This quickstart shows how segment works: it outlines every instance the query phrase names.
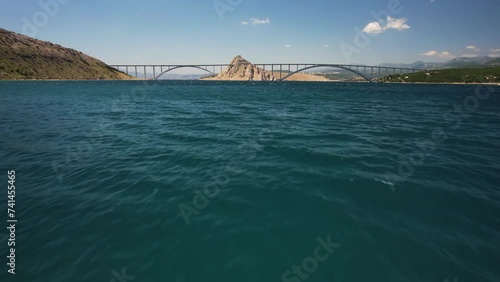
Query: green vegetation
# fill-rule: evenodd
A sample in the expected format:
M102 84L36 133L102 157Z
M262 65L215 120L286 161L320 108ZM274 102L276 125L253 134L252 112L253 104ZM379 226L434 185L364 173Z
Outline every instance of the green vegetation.
M379 80L385 82L400 82L415 83L419 82L432 83L500 83L500 67L485 67L481 68L468 68L454 69L432 70L415 73L411 74L393 75L385 77Z
M31 79L73 79L77 80L118 79L131 79L131 77L115 69L96 59L75 50L66 48L52 43L38 40L11 32L0 28L0 80Z

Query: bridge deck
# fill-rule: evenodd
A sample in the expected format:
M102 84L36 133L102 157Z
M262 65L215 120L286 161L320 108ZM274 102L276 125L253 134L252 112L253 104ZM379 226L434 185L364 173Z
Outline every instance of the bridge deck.
M355 64L334 64L296 63L266 63L262 64L253 64L268 71L279 72L280 76L279 80L283 80L296 73L315 68L339 68L353 73L371 82L375 79L390 75L412 73L424 70L422 69L375 66ZM215 75L218 69L221 73L224 68L232 65L228 64L154 64L134 65L120 64L111 66L130 75L135 75L135 77L157 79L164 74L175 69L184 68L195 68L200 69Z

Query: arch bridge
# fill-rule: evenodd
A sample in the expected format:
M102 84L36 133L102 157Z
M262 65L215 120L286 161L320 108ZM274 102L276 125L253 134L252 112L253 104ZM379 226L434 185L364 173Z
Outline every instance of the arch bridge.
M283 81L295 74L308 70L324 68L322 69L328 69L335 68L344 70L357 76L357 77L350 80L364 80L371 82L384 77L392 75L413 73L423 71L422 69L391 67L362 65L342 64L302 64L290 63L288 64L254 64L256 66L273 73L277 80ZM216 75L224 70L224 68L231 66L230 64L211 64L207 65L110 65L114 68L137 78L151 79L155 80L159 79L164 75L172 71L183 68L192 68L205 71L209 75Z

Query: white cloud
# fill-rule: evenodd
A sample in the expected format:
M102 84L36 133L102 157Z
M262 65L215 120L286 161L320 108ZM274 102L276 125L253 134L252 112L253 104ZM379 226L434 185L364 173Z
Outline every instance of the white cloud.
M495 49L493 50L489 51L492 53L500 53L500 49Z
M268 24L270 24L271 23L269 19L270 18L262 19L262 20L255 18L251 18L250 21L253 25Z
M444 51L440 53L439 56L444 59L451 58L455 57L451 54L451 53L447 51Z
M473 52L479 52L480 50L480 49L473 45L469 45L471 46L467 46L466 49L471 50Z
M405 18L397 19L391 18L393 17L388 17L387 20L387 27L386 25L385 29L395 29L400 31L406 29L410 29L410 27L407 23L406 25L407 19Z
M426 56L437 56L435 55L440 54L436 51L432 50L427 52L421 54L421 55Z
M376 34L391 29L399 30L400 31L411 28L407 23L406 25L407 19L405 18L401 18L399 19L393 18L389 16L386 22L372 22L367 25L363 30L363 32L368 33Z
M490 56L488 57L500 58L500 53L492 53L488 55Z
M287 45L284 45L284 47L289 48L293 46L289 44L285 44Z
M331 45L326 44L322 47L327 48L331 47L329 46Z
M419 55L431 57L435 57L441 59L450 59L454 57L450 52L446 51L439 52L434 50L433 50L426 52Z
M248 25L249 23L245 21L242 21L241 24L244 25Z
M371 22L373 23L369 23L363 30L363 32L373 34L382 33L383 31L383 27L377 22Z

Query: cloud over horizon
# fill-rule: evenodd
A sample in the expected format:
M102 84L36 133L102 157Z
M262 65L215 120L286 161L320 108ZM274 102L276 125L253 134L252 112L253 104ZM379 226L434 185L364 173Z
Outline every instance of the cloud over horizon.
M406 29L410 29L411 28L407 23L406 25L407 20L406 18L402 18L398 19L388 16L386 22L372 22L368 24L367 25L363 30L363 32L371 34L378 34L390 29L393 29L401 31Z
M479 57L479 55L477 54L464 54L459 57L468 58L472 58Z
M490 57L499 58L500 56L500 48L498 49L494 49L490 50L490 54L489 55Z

